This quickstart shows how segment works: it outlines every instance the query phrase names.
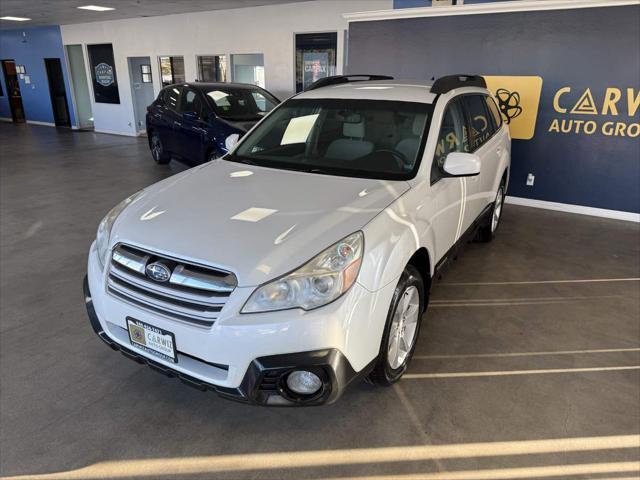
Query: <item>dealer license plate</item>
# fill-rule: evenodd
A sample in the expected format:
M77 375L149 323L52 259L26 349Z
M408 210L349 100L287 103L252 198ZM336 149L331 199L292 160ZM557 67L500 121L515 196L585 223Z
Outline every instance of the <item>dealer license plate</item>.
M163 359L176 363L177 359L175 341L175 337L173 333L157 327L148 324L139 320L127 317L127 323L129 335L132 346Z

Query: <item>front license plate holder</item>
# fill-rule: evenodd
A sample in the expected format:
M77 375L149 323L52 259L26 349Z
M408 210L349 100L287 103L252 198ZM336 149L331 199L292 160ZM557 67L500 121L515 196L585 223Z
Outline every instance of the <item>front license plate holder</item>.
M131 345L135 348L162 359L169 361L173 363L177 363L177 352L176 348L175 335L171 332L130 317L126 317L127 327Z

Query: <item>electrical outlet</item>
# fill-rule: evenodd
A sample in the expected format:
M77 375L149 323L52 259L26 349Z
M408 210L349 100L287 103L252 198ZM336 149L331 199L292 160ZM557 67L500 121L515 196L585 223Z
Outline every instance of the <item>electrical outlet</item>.
M534 185L535 177L536 176L531 173L529 173L526 180L526 185L528 186L532 186Z

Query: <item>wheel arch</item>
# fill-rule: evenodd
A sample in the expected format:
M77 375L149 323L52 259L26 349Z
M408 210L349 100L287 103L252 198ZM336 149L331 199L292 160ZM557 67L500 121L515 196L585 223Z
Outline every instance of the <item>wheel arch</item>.
M428 298L431 289L432 281L432 277L431 258L429 252L426 247L420 247L410 258L406 265L411 265L417 269L421 275L424 283L424 290L425 298Z

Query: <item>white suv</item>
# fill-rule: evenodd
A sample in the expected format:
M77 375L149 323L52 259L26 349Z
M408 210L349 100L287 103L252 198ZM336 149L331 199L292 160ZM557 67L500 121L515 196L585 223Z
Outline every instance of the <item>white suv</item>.
M282 103L240 140L224 157L168 178L129 197L109 212L101 222L89 256L85 292L88 313L94 330L105 342L128 357L203 390L213 390L228 398L265 405L311 405L334 401L349 383L363 375L384 386L397 381L405 371L413 353L434 276L470 235L487 242L492 239L499 224L510 164L510 137L497 106L481 77L455 74L428 84L395 81L383 76L339 76L321 80L306 91Z

